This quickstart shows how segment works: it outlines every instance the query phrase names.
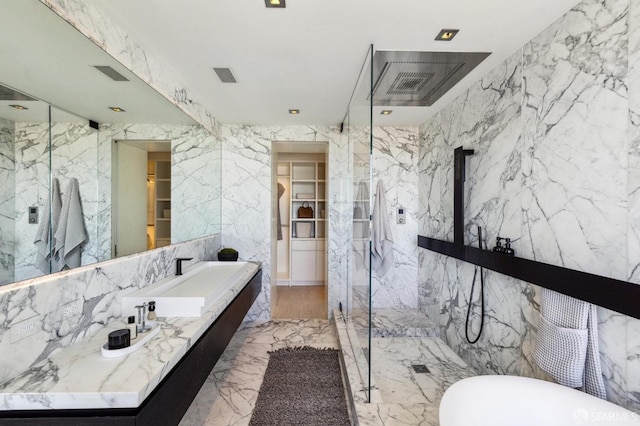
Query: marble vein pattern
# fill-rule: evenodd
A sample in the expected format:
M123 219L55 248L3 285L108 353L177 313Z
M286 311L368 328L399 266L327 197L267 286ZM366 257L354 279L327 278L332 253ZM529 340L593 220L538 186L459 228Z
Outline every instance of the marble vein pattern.
M342 260L346 244L344 240L346 234L343 228L346 208L346 186L347 172L344 168L345 147L337 128L300 126L273 127L230 125L221 125L223 222L222 227L223 245L236 248L243 260L257 260L263 263L263 291L247 316L247 321L269 320L271 309L271 278L270 274L271 256L272 150L272 142L292 141L301 143L310 142L328 142L329 198L328 271L328 306L329 312L339 304L346 266Z
M111 207L112 193L111 178L113 141L120 140L143 141L171 141L171 192L172 204L177 207L172 209L171 233L172 243L181 242L221 232L221 160L220 141L205 128L195 125L139 124L106 124L100 129L99 154L100 158L99 173L100 210L101 214L99 238L101 245L101 260L109 259L111 255Z
M450 385L459 380L475 375L474 371L440 339L419 337L372 337L372 386L368 403L361 372L366 372L366 362L357 338L351 338L355 326L351 321L345 322L339 311L335 316L336 320L336 328L345 364L346 373L359 425L417 424L424 425L438 425L438 406L443 394ZM429 369L430 373L416 373L412 365L424 365ZM388 319L394 318L392 313Z
M387 216L384 220L389 222L394 240L394 265L382 278L373 270L372 279L372 305L376 308L400 308L415 309L418 305L417 277L418 273L418 250L416 237L418 229L417 215L418 211L418 128L373 127L373 186L380 180L384 183L387 206ZM398 207L404 207L406 214L406 224L398 224L396 220Z
M116 24L107 18L95 4L90 3L79 0L39 0L92 41L100 48L113 57L193 119L214 134L217 134L219 124L213 115L204 107L195 94L191 93L184 87L178 83L182 80L171 73L169 68L164 65L161 60L150 53Z
M245 322L236 333L183 418L180 424L185 426L198 425L208 426L227 425L241 426L249 424L269 358L268 352L285 347L308 346L323 348L338 348L334 326L327 320L281 320L266 322Z
M78 179L84 222L88 237L81 249L81 265L95 263L100 257L98 251L99 204L97 198L97 187L95 179L86 177L93 177L97 168L97 132L84 123L52 123L50 135L48 123L22 123L16 123L15 206L15 281L38 277L44 273L35 267L36 248L33 243L38 225L28 224L28 206L39 206L39 222L42 218L50 189L49 172L59 181L61 194L65 191L70 178ZM49 137L51 137L51 149L49 149ZM51 159L51 169L48 167Z
M15 265L14 254L15 232L15 122L0 118L0 180L3 182L0 190L0 285L6 284L15 281Z
M127 408L139 406L233 300L250 280L259 268L259 264L248 264L232 288L202 316L195 318L159 318L161 331L133 353L119 358L103 358L99 348L106 342L108 333L123 327L123 319L112 321L97 333L49 356L31 368L0 387L0 409L6 410L84 408Z
M82 340L91 338L108 324L122 321L121 298L123 294L145 286L173 274L175 269L175 257L192 257L199 260L214 260L220 247L220 235L213 235L145 252L77 268L59 273L7 285L0 288L0 306L4 306L0 313L0 354L19 353L20 357L0 357L0 384L10 380L62 349ZM34 321L37 325L33 334L18 336L11 331L25 321ZM64 307L70 307L71 315L63 315Z
M419 231L423 235L452 241L453 149L459 145L476 151L468 160L465 215L465 244L477 246L477 226L482 226L488 249L493 247L496 236L511 237L518 256L602 275L636 282L639 246L636 202L638 182L638 125L635 86L638 52L639 4L623 0L600 1L584 0L421 126L420 131L420 198ZM424 250L419 256L419 309L438 321L442 338L479 373L514 374L545 378L531 357L539 315L539 287L485 270L487 309L483 334L477 345L466 344L464 326L475 266ZM598 309L600 354L609 400L639 413L639 383L630 373L640 369L640 361L637 356L639 321L604 309ZM476 332L480 313L476 303L471 315L472 335ZM477 286L473 301L478 300Z

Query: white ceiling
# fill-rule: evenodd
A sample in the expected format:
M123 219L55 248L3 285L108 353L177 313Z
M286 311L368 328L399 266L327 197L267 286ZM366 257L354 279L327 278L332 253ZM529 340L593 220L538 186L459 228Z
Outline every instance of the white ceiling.
M176 107L54 13L38 0L0 0L2 4L0 11L0 83L56 106L56 110L51 113L53 121L77 122L89 119L102 123L157 123L194 124L192 120ZM0 117L16 121L47 122L48 108L47 103L32 101L0 101ZM95 69L93 65L109 65L128 78L128 82L115 82ZM122 106L126 113L116 113L108 109L109 106ZM17 103L26 106L28 110L18 111L8 105ZM73 112L76 116L63 111Z
M267 9L263 0L191 0L184 2L172 0L92 0L105 14L174 72L190 92L223 123L279 125L296 124L336 125L342 122L369 45L373 43L376 50L451 51L494 52L446 95L431 107L394 107L391 116L381 116L377 107L374 115L374 124L408 126L418 125L527 42L576 4L578 0L454 0L450 1L416 0L387 1L373 0L287 0L287 9ZM230 67L239 84L221 84L211 67ZM452 42L433 41L442 28L461 29ZM299 108L302 114L295 116L287 114L290 108Z

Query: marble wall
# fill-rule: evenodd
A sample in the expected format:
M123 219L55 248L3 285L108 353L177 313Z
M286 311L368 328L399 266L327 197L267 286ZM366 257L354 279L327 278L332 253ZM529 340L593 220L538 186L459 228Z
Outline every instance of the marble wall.
M39 222L42 218L49 194L49 161L51 161L51 175L58 179L61 193L65 192L71 177L79 180L79 190L88 239L81 247L81 264L85 265L99 261L98 246L99 207L97 197L98 193L95 172L97 168L98 148L98 139L97 132L84 123L52 123L50 136L48 123L16 123L15 160L15 281L33 278L44 273L35 267L37 249L33 243L39 224L28 224L28 206L39 206ZM49 156L49 135L51 139L51 160Z
M15 201L15 122L0 118L0 180L2 184L0 188L0 285L6 284L14 281L14 269Z
M125 294L173 274L175 270L175 257L192 257L197 260L215 260L220 246L220 235L214 235L104 262L94 266L90 265L51 275L4 286L0 290L0 352L4 354L20 354L20 356L0 356L0 384L45 358L54 351L93 334L110 322L122 320L121 297ZM35 332L25 337L17 336L14 330L25 321L33 321L37 324ZM65 307L69 307L70 314L63 314Z
M249 314L248 320L265 320L270 318L270 302L271 280L269 272L271 257L271 204L272 198L271 143L286 141L307 142L329 141L329 178L328 303L329 313L347 300L347 280L349 264L353 207L351 200L351 168L347 138L340 134L337 128L297 126L271 127L222 125L221 129L223 169L222 189L223 195L223 245L238 249L242 259L263 261L263 292ZM395 240L394 251L394 267L382 278L374 275L373 294L375 307L417 308L417 246L416 242L418 202L417 191L417 175L418 153L417 128L401 128L381 127L374 130L374 181L384 180L388 205L388 218L391 222ZM395 224L395 209L398 205L408 209L407 225Z
M98 174L100 207L100 227L98 234L100 260L110 259L111 255L111 189L112 148L114 140L171 141L171 175L172 216L171 229L172 242L182 242L221 232L221 195L220 191L221 175L221 157L220 140L212 135L210 131L200 126L192 125L128 124L102 124L100 129Z
M238 249L241 259L263 261L263 290L247 316L248 320L269 320L271 313L271 224L272 180L272 143L285 141L306 142L328 142L329 203L328 208L329 227L328 232L328 288L329 312L338 306L346 292L345 284L346 268L348 209L348 166L345 142L336 127L286 126L282 127L223 125L221 129L222 157L222 197L224 201L222 208L222 245Z
M416 309L418 305L418 250L416 236L418 232L418 158L418 128L373 127L373 161L372 165L373 177L373 193L375 194L377 182L382 180L385 190L387 216L385 220L389 221L394 241L393 251L394 264L384 276L378 275L374 269L372 273L372 307L377 308L405 308ZM406 224L398 224L396 220L396 210L400 206L406 210Z
M496 235L513 238L517 256L638 283L637 273L640 223L636 200L640 159L637 113L634 98L638 98L634 72L638 58L638 2L626 0L583 1L420 127L420 234L451 241L453 237L453 149L459 145L476 150L468 160L465 215L465 244L477 245L477 226L482 226L487 244L493 248ZM474 266L424 250L419 253L420 308L439 322L443 339L479 372L544 377L531 357L538 319L540 287L485 270L487 310L483 335L476 346L465 342L465 318ZM640 412L640 357L640 321L599 308L600 351L609 400ZM477 329L479 310L474 310L472 337Z

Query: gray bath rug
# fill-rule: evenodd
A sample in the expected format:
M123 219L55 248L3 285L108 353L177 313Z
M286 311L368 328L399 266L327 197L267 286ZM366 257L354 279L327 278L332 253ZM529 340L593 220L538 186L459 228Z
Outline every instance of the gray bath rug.
M271 352L268 365L251 420L249 425L350 425L340 367L338 349L320 349L309 347L286 348Z

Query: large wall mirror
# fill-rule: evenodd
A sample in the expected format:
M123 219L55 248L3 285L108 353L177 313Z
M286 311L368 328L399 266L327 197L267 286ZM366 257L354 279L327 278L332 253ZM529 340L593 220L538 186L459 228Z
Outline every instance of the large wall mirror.
M0 285L9 283L220 232L220 144L215 137L80 33L38 0L3 0L0 22L0 161ZM126 238L134 234L143 240L133 244ZM142 192L134 193L134 188L142 188ZM133 162L134 157L145 161Z

